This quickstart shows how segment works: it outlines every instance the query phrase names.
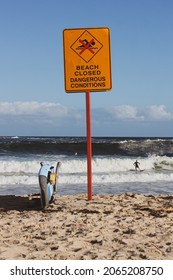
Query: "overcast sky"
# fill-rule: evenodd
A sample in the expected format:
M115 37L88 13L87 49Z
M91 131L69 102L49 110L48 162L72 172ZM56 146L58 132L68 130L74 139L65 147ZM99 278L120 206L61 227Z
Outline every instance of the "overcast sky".
M172 128L173 124L173 38L172 34L173 24L173 0L109 0L105 1L95 0L68 0L64 1L50 0L0 0L0 135L20 135L86 136L85 103L85 93L66 93L64 87L63 40L63 29L70 28L109 27L111 36L112 91L91 93L91 104L92 136L99 136L173 136Z

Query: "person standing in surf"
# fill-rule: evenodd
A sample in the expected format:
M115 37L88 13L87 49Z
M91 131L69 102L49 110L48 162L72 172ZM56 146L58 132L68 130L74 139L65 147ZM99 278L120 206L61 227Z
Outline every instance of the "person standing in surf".
M136 172L138 170L140 170L139 164L140 166L140 164L141 163L136 160L133 164L135 167Z

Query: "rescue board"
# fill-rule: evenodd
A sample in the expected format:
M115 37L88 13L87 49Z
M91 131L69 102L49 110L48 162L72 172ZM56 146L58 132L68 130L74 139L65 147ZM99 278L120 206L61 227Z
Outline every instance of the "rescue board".
M44 210L45 209L49 206L49 204L53 202L54 198L54 196L57 192L58 180L59 170L61 163L59 162L57 162L56 167L49 165L51 164L41 162L40 164L41 166L39 172L39 178L40 194L41 206Z
M54 192L57 193L57 191L58 187L57 189L58 183L59 169L61 165L61 162L57 162L56 169L55 168L56 178L54 188Z

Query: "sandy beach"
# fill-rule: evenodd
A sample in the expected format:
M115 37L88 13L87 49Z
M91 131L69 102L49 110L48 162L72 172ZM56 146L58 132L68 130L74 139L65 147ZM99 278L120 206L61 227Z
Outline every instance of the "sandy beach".
M138 194L126 193L118 195L94 195L92 200L88 202L87 194L70 195L56 196L55 203L50 205L49 209L42 211L40 208L40 198L38 194L19 196L10 195L6 196L0 196L0 259L5 260L14 259L18 260L25 259L37 259L41 260L45 259L70 260L91 260L95 259L104 260L138 260L142 259L153 260L173 260L173 195L165 195L149 196Z

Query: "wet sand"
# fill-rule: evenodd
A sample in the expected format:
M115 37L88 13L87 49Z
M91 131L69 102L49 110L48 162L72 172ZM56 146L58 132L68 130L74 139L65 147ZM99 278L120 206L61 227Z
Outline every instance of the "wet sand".
M18 260L23 259L54 260L123 260L138 260L142 259L151 260L173 260L173 195L165 195L149 196L138 194L126 193L118 195L94 195L92 200L88 202L87 194L56 196L55 203L50 205L48 209L44 211L40 209L40 199L39 194L20 196L0 196L0 259L5 260L14 259Z

